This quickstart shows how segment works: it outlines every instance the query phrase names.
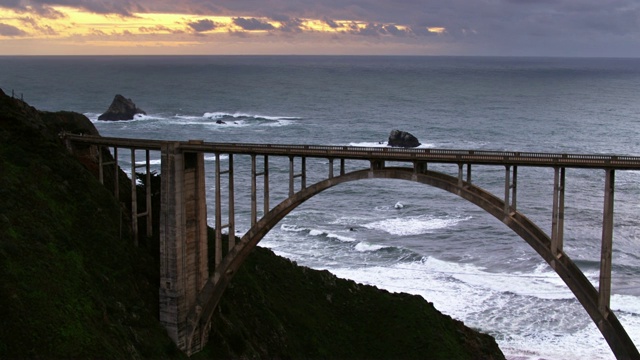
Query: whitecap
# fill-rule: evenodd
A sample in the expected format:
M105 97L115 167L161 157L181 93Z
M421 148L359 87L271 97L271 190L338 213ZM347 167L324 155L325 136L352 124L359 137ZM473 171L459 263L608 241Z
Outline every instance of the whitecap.
M309 229L309 235L312 236L319 236L325 234L322 230L311 229L310 231Z
M284 224L283 223L280 227L281 230L288 232L299 232L309 230L296 225Z
M112 125L135 122L154 120L161 120L166 118L158 114L151 115L139 114L134 115L133 119L116 121L109 121L97 120L101 114L95 113L83 113L92 123L107 124L114 124Z
M482 288L498 292L512 293L521 296L536 297L536 298L553 300L558 299L573 299L574 295L567 287L562 280L556 273L552 271L546 263L541 263L534 271L529 273L517 272L510 273L492 272L487 271L487 269L470 264L463 264L444 261L433 258L427 258L426 262L427 268L436 269L445 274L470 286L477 288ZM514 281L514 279L526 279L526 281Z
M421 215L423 216L407 217L398 217L371 222L363 225L366 228L373 230L379 230L384 231L392 235L404 236L409 235L418 235L430 233L437 230L455 226L460 222L471 219L471 217L462 218L458 217L442 218L438 218L427 215Z
M361 242L357 244L356 243L355 250L356 250L360 252L369 252L376 251L381 249L386 248L386 246L370 244L366 242Z
M291 121L295 120L299 120L302 118L297 117L279 116L275 116L255 114L246 113L238 112L233 113L223 112L206 112L203 116L204 118L215 119L231 118L234 119L246 119L261 120L276 121L287 120Z
M331 233L327 233L327 237L330 238L339 240L343 242L353 242L358 241L354 238L348 237L349 236L344 236L336 234Z
M155 120L159 119L159 117L145 114L142 114L138 113L140 114L135 114L133 120Z

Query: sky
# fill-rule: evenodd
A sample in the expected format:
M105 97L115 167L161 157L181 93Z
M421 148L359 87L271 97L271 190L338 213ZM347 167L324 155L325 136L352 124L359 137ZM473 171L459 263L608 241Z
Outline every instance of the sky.
M263 54L288 55L414 55L640 57L640 0L216 0L0 0L0 55L259 55Z

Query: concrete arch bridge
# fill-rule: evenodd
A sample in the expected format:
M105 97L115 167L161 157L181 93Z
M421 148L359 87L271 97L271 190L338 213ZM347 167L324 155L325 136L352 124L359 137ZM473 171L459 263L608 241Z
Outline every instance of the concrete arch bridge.
M615 177L617 171L640 170L640 157L607 155L535 153L464 150L381 148L304 145L247 144L164 141L100 137L62 134L70 150L77 146L91 146L99 158L101 181L103 166L117 165L118 149L131 149L132 174L137 167L146 167L148 177L150 172L150 151L160 152L162 176L160 242L160 319L175 342L187 354L198 352L207 340L212 315L228 284L251 250L281 219L306 200L323 191L339 184L366 179L400 179L429 185L452 193L474 204L501 221L521 237L551 266L577 298L601 332L618 359L640 359L639 352L610 307ZM599 287L593 285L565 252L563 246L565 175L567 168L580 168L600 171L604 177ZM548 234L522 214L517 208L518 172L519 167L553 168L553 201L549 206L552 227ZM234 165L234 156L250 156L251 216L250 228L238 242L230 235L228 244L222 244L222 230L228 228L229 234L235 234L235 174L239 165ZM215 158L215 261L210 265L207 260L207 215L204 154L213 154ZM270 207L270 161L273 157L288 159L289 167L288 184L280 182L274 186L288 187L288 197L274 206ZM472 169L484 166L500 166L505 169L500 180L504 182L504 192L493 194L473 184ZM328 166L323 174L313 174L319 181L307 185L310 172L305 161L310 158L327 159ZM132 180L132 230L137 235L137 219L144 216L151 217L151 207L139 214L136 207L135 182ZM457 165L457 175L429 170L429 163ZM113 149L115 163L103 161L102 148ZM222 202L221 181L224 177L228 187L227 202ZM138 151L145 151L144 162L135 163ZM220 158L228 155L228 168L221 169ZM261 196L262 217L258 218L258 203ZM257 193L260 179L262 195Z

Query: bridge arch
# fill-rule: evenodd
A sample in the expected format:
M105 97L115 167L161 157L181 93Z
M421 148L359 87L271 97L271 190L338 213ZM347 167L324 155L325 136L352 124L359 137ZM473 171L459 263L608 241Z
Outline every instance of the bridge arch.
M433 171L415 172L412 168L392 167L385 167L355 171L320 181L295 193L274 207L255 224L226 255L207 282L199 297L196 311L191 311L189 333L195 334L198 328L209 326L214 311L231 279L256 245L288 214L307 200L325 190L343 183L368 179L396 179L416 182L432 186L452 193L478 206L504 223L524 240L551 266L577 298L601 332L617 358L638 358L638 351L613 312L607 308L603 313L598 307L598 291L569 257L561 250L551 251L551 238L523 214L514 209L505 212L505 201L475 185L465 182L461 184L459 179L443 173Z

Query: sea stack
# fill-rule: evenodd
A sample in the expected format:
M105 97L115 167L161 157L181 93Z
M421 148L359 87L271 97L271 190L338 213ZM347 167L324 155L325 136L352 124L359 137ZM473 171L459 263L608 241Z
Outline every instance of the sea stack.
M419 146L421 144L415 136L407 132L398 130L392 130L389 136L388 142L388 146L397 147L402 147L406 148Z
M138 108L132 100L128 99L118 93L113 100L107 111L98 117L98 120L114 121L125 120L132 120L136 114L146 114L146 112Z

